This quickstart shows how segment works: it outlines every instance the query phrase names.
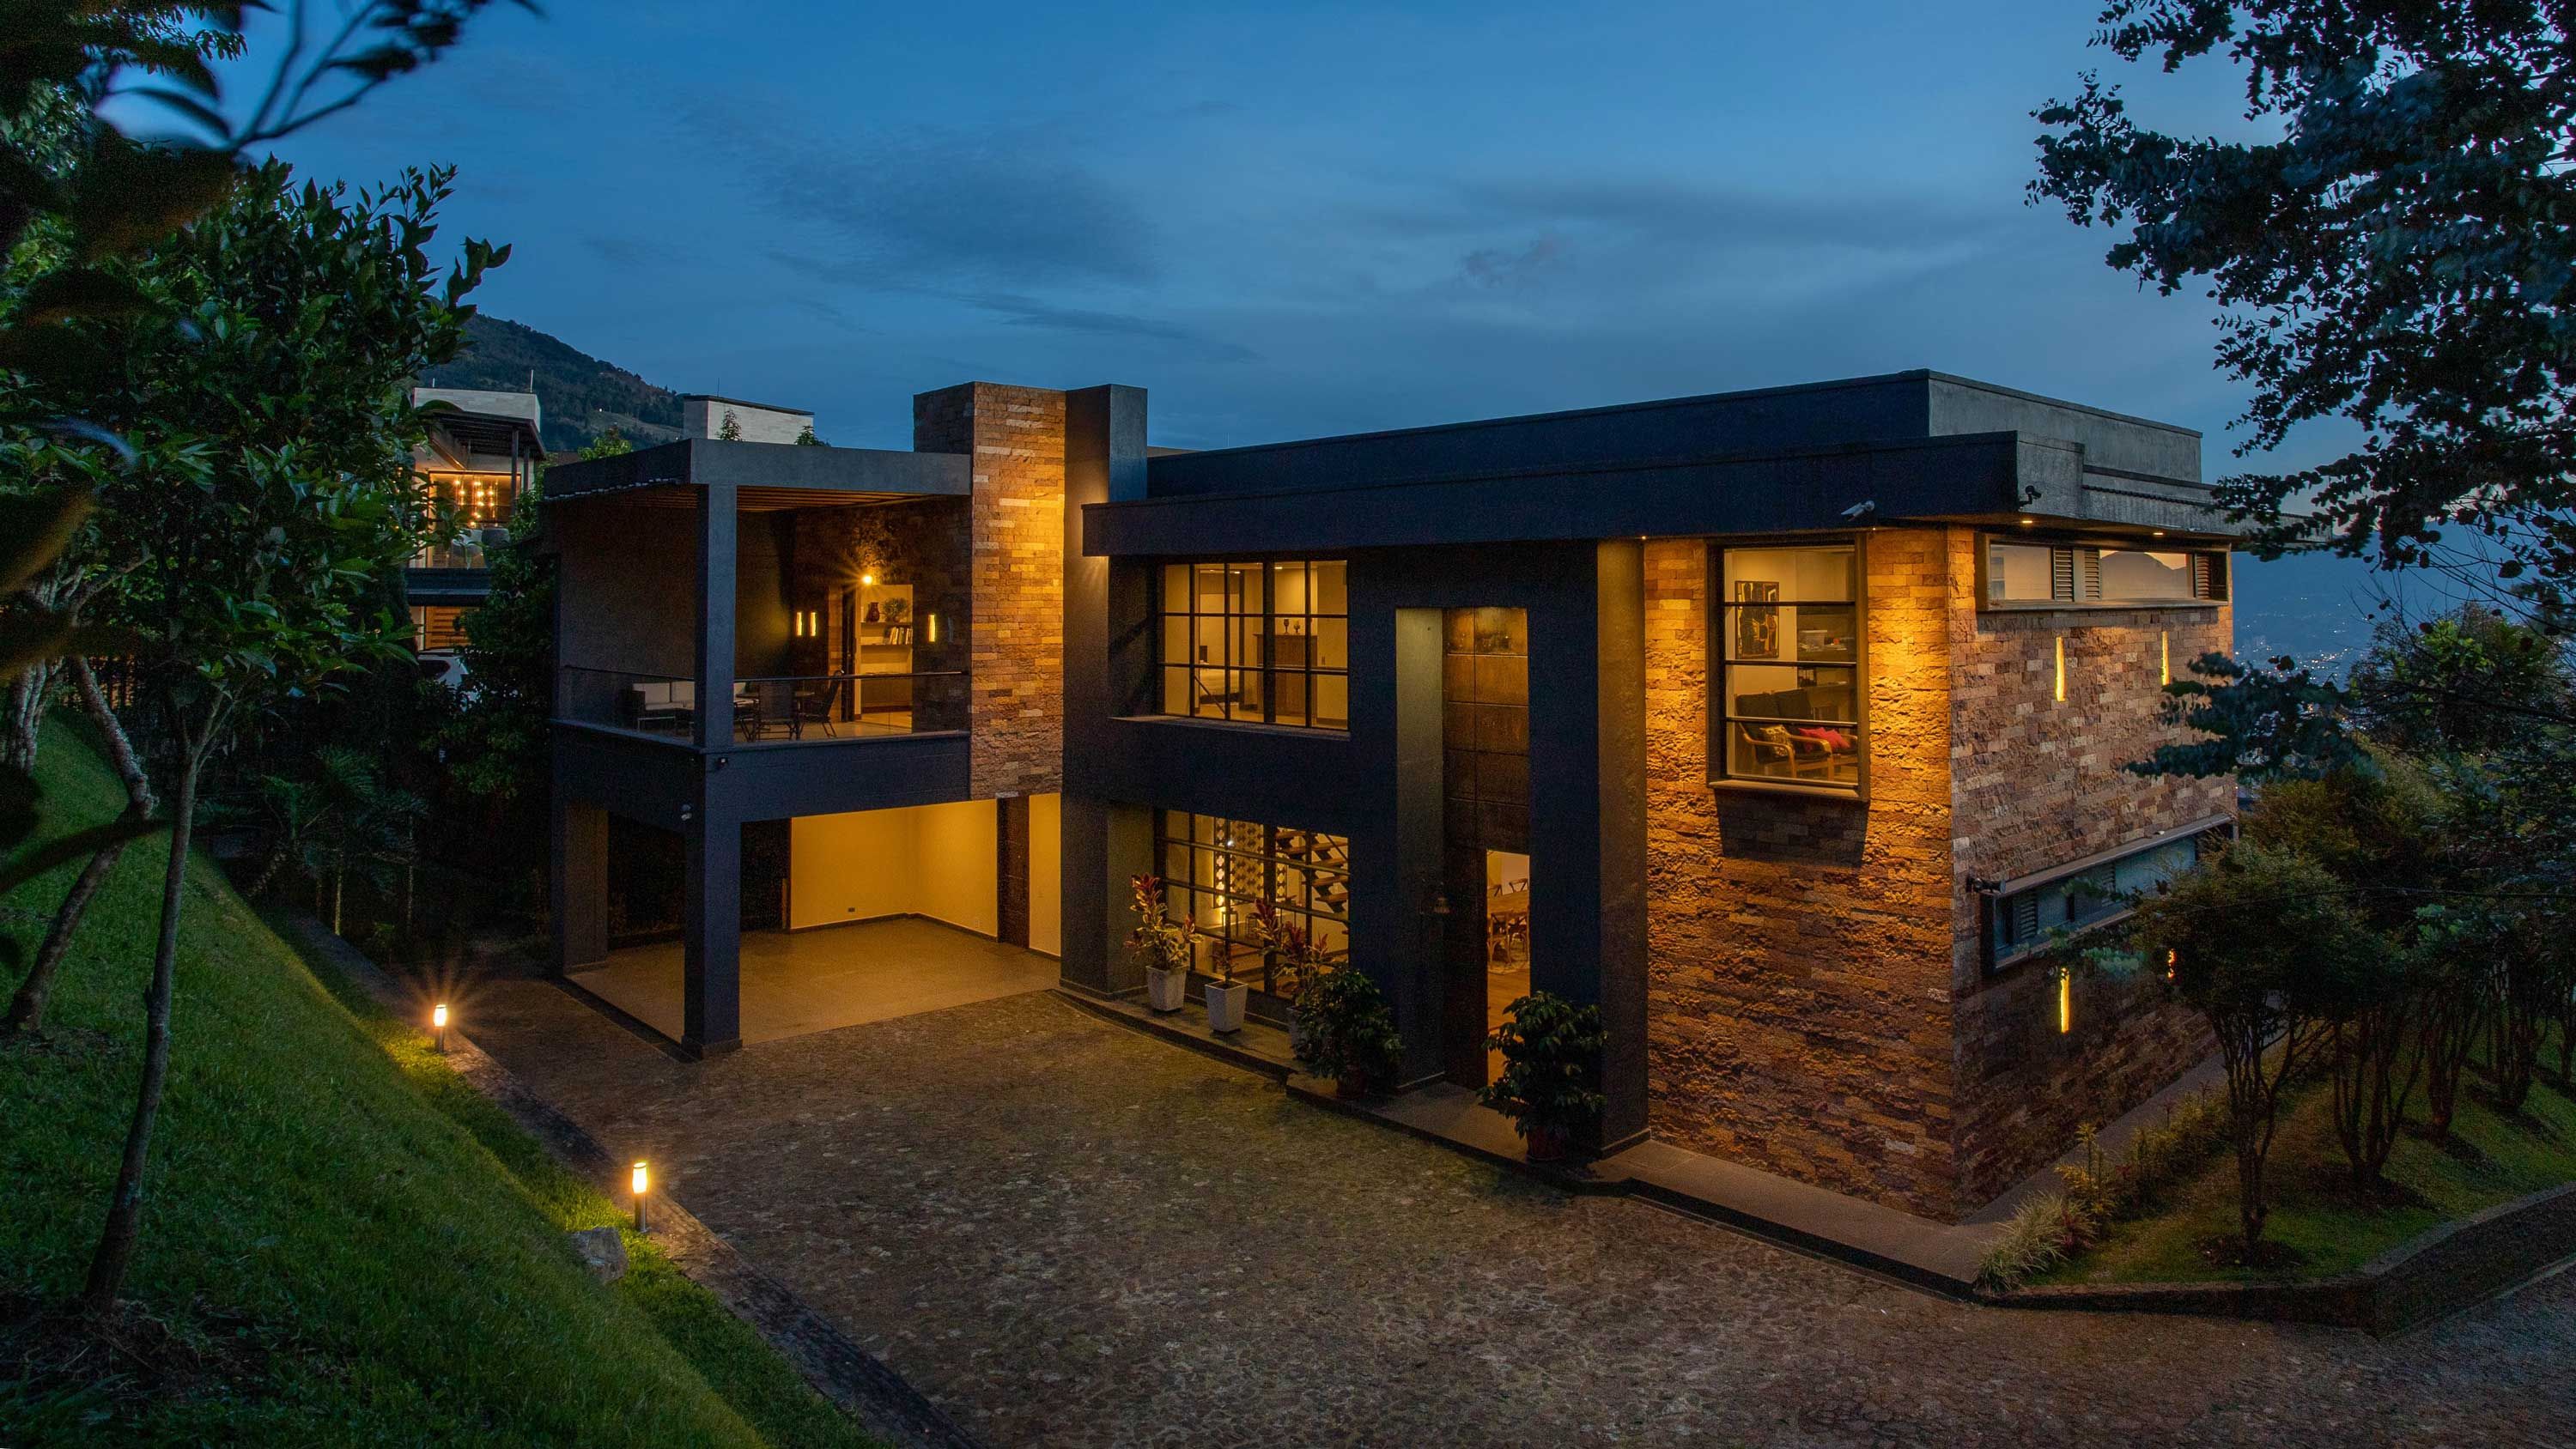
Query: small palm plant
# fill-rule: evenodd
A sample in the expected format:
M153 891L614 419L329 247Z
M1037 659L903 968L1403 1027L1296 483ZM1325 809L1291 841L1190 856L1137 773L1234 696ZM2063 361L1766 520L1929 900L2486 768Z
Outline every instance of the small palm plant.
M361 752L338 746L322 746L313 752L314 775L308 779L272 775L262 779L259 787L272 832L271 854L252 890L254 896L264 891L290 862L314 884L318 906L327 886L329 922L334 933L342 931L346 881L352 868L382 889L398 868L409 868L416 855L414 831L428 807L416 796L386 782L376 763Z

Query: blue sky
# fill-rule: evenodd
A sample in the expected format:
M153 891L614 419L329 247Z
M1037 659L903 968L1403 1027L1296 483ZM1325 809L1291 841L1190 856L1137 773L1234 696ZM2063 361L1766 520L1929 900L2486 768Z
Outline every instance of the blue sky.
M2210 308L2196 298L2159 298L2100 264L2108 238L2025 201L2036 106L2112 56L2088 49L2089 3L1738 5L1128 5L1103 14L990 0L972 7L554 0L543 19L496 8L448 58L286 147L306 173L367 182L413 162L461 168L449 229L515 244L481 302L665 385L811 407L832 442L908 447L910 393L972 378L1067 387L1114 380L1148 388L1154 442L1207 447L1927 366L2200 427L2216 475L2243 392L2210 366ZM2229 131L2241 102L2226 72L2133 78L2146 119ZM2276 586L2347 592L2352 570L2288 564ZM2341 439L2296 438L2276 462L2313 462Z

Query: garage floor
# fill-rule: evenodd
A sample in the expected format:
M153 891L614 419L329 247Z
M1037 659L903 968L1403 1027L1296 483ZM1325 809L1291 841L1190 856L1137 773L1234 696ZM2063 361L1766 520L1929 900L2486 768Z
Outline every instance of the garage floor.
M899 917L810 931L745 933L740 942L740 1040L752 1045L1051 988L1060 975L1054 959L924 918ZM683 1033L683 947L674 941L613 952L609 962L573 974L576 984L676 1041Z

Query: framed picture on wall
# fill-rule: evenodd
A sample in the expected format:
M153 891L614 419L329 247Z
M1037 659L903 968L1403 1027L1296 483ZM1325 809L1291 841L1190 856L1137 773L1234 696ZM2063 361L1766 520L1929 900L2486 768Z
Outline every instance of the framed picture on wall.
M1779 610L1780 585L1777 581L1737 580L1736 588L1737 635L1735 657L1739 659L1774 659L1780 657Z

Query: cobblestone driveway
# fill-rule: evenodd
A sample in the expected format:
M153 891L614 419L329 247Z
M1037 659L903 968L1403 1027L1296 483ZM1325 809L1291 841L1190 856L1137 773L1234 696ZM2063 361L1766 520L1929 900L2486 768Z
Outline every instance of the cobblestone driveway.
M1290 1101L1275 1086L1084 1015L1047 995L1021 996L752 1048L696 1067L674 1063L538 983L494 983L480 1004L476 1039L618 1151L653 1157L679 1199L995 1445L2003 1444L2576 1445L2576 1273L2395 1342L2329 1331L2141 1317L2019 1314L1950 1304L1626 1200L1568 1198L1383 1129Z

